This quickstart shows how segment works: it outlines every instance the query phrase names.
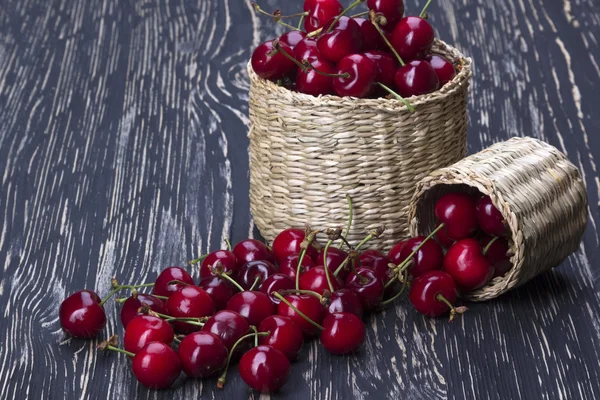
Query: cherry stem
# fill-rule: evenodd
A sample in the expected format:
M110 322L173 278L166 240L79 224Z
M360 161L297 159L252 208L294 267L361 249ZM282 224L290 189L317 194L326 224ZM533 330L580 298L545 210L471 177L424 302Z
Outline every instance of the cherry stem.
M205 325L201 321L205 319L205 317L200 318L192 317L175 317L168 315L156 312L152 310L148 310L148 315L156 317L163 319L167 322L177 321L201 327Z
M384 33L381 29L379 24L377 21L378 18L381 18L373 11L371 11L370 15L370 19L372 23L375 27L386 44L387 45L398 60L401 66L405 66L405 62L403 60L392 45L391 44Z
M489 242L483 250L482 254L485 256L490 247L492 246L494 242L495 242L500 238L496 236Z
M411 253L402 263L400 263L396 269L401 272L409 262L412 261L412 257L424 246L426 242L432 238L438 231L442 229L445 225L444 223L441 223L438 227L425 238Z
M121 353L131 357L133 357L136 355L133 353L120 348L111 345L107 345L109 346L106 346L106 350L109 350Z
M288 289L284 290L276 291L280 294L284 296L288 294L303 294L310 295L317 298L321 301L324 298L320 294L314 291L308 290L291 289Z
M228 357L227 363L225 368L223 372L219 378L218 377L217 386L219 389L223 389L226 382L226 377L227 373L234 351L240 343L249 338L254 336L258 337L259 336L268 336L271 332L256 332L245 335L238 339L232 347Z
M249 289L247 290L250 291L254 290L260 279L260 276L256 276L256 277L253 283Z
M430 4L431 4L432 0L428 0L424 7L419 15L420 18L426 18L426 11Z
M371 12L368 10L366 11L352 15L350 18L355 18L364 16L369 14Z
M334 28L334 27L340 19L343 16L348 12L359 5L365 1L363 0L355 0L354 2L340 13L329 27L327 31L325 32L327 33L331 32Z
M279 15L272 14L262 10L258 4L253 2L252 5L256 11L267 16L271 17L276 23L289 28L293 30L301 30L280 20L282 18L287 18L287 17Z
M328 77L342 77L346 79L350 78L351 75L347 72L343 74L332 74L321 71L317 69L307 60L303 60L300 62L293 56L288 53L283 49L278 40L274 40L272 46L276 51L281 53L287 58L298 66L304 73L308 73L309 70L312 70L318 74Z
M245 291L244 290L237 282L226 273L222 273L221 275L218 275L222 278L226 280L234 286L241 292Z
M314 71L318 74L327 77L335 78L340 77L345 79L349 79L351 77L350 73L346 72L342 74L336 74L328 73L321 71L317 69L307 60L302 60L302 64L306 69L310 69Z
M302 248L302 250L298 259L298 263L296 273L296 279L295 286L296 290L299 290L299 280L301 272L302 266L302 262L306 254L307 250L308 247L311 246L315 238L316 232L309 232L306 236L304 240L306 241L306 247ZM307 231L309 230L307 227Z
M323 253L323 261L325 273L329 288L331 292L335 292L330 278L329 270L327 264L327 253L329 248L333 241L333 240L330 239L326 244Z
M176 343L180 344L181 342L181 340L179 338L175 337L173 339Z
M380 82L377 83L381 87L386 91L404 104L411 113L415 111L414 107L405 99L393 90L387 86Z
M319 324L311 319L293 305L280 294L277 292L273 292L272 294L279 299L289 307L291 308L299 315L308 322L320 330L324 330L324 327Z
M227 248L228 251L231 251L232 249L232 247L230 241L226 238L222 239L225 241Z
M314 31L307 34L306 37L312 38L318 35L322 32L323 28L322 27Z
M188 264L193 265L195 265L205 259L208 255L209 254L204 254L206 255L201 255L201 256L195 259L188 261Z
M303 23L307 15L307 13L304 13L302 14L297 27L298 30L301 30Z
M349 234L353 220L353 205L351 197L347 193L346 198L348 204L349 212L349 216L346 231L341 237L342 242L339 247L339 248L343 248L344 242L351 250L351 245L347 242L346 238Z
M113 279L113 289L98 305L102 306L116 293L121 290L126 289L131 289L132 291L138 288L146 287L150 287L154 286L154 283L143 284L139 285L120 285L115 281L117 280Z
M408 274L408 273L406 269L404 272L403 280L403 284L401 290L395 295L391 298L382 302L381 305L384 306L393 302L401 296L407 286ZM394 279L393 278L390 282L394 281ZM387 288L387 283L386 286Z
M256 326L252 325L251 324L250 329L253 331L255 339L254 344L255 347L259 346L258 345L258 331Z
M455 319L457 315L465 313L468 309L467 307L463 306L459 307L455 307L440 293L438 293L435 299L445 304L449 307L450 311L449 323L450 322L451 322Z
M371 233L370 233L356 246L355 250L357 251L365 244L369 241L375 236ZM349 254L340 265L334 273L334 277L335 275L337 277L340 272L345 266L348 262L350 258L350 254Z

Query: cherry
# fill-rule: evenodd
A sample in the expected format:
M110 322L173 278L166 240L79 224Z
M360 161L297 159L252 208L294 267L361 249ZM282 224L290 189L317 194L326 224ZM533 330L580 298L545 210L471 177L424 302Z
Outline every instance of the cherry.
M292 48L293 48L301 41L306 37L306 33L301 31L296 30L292 30L292 31L287 32L281 36L279 38L280 43L285 44Z
M385 44L381 36L372 22L366 19L357 17L353 19L359 26L361 31L362 41L362 46L361 51L365 52L367 51L378 50L384 48Z
M150 342L134 355L132 362L132 370L137 380L144 385L152 389L165 389L171 386L179 376L181 371L181 364L177 353L167 344L160 342Z
M139 315L132 319L125 331L124 339L124 349L135 354L149 343L154 342L161 342L169 345L174 340L174 331L170 324L164 320L160 318L148 315Z
M414 60L398 69L394 77L394 81L399 94L403 97L417 96L430 93L436 91L439 87L439 80L435 71L431 65L425 61L419 60Z
M444 230L446 235L449 239L458 240L470 237L475 234L477 227L477 220L476 216L475 203L472 197L465 193L457 193L449 193L444 195L436 202L434 211L437 218L440 222L444 224Z
M123 327L126 328L132 319L139 315L143 315L139 312L139 308L146 304L150 310L163 314L167 314L165 303L160 299L152 295L140 293L135 291L124 303L121 309L120 316Z
M254 51L251 58L251 64L254 71L257 75L264 79L274 80L281 79L295 72L296 66L293 62L285 57L281 52L273 48L273 41L268 41L259 45ZM291 47L284 43L280 43L281 47L290 55L293 51Z
M196 332L186 336L179 345L178 350L178 355L184 372L189 376L193 378L203 378L211 376L225 367L228 355L228 350L220 337L210 332L203 331Z
M394 78L397 71L399 67L397 59L393 56L388 53L381 51L375 50L364 52L364 55L376 64L378 70L379 82L380 82L387 86L391 86L394 85Z
M410 288L409 297L410 301L415 309L420 313L430 317L435 317L443 315L450 311L451 315L450 320L452 320L457 313L463 313L467 308L455 308L452 304L456 301L457 295L457 288L455 283L451 276L445 272L436 270L428 272L414 279Z
M346 281L346 287L356 293L361 301L363 308L367 311L371 311L378 307L382 301L384 290L384 285L382 280L376 276L374 271L365 267L361 267L356 270L356 273L349 275Z
M309 33L321 28L326 22L340 14L344 9L340 2L337 0L307 0L304 4L304 11L309 13L304 22L305 31Z
M234 253L227 250L218 250L209 254L208 254L201 264L200 271L200 278L202 279L211 276L217 276L210 268L217 267L219 261L224 273L225 272L229 272L231 277L235 279L238 270L241 264L238 261Z
M235 287L231 283L220 277L216 276L208 276L200 281L198 286L209 294L214 302L215 310L219 311L225 308L227 303L237 292Z
M300 62L303 60L308 59L312 56L320 56L317 44L317 40L310 37L306 37L299 42L294 48L294 57Z
M327 251L327 266L330 271L335 272L346 259L348 257L348 253L338 248L334 247L329 247ZM322 266L325 264L324 255L324 251L320 251L316 259L316 264ZM337 276L344 280L347 277L348 271L346 268L342 268ZM355 267L361 264L356 263L355 262Z
M220 338L225 346L230 351L235 343L250 330L250 325L245 318L238 313L230 310L223 310L218 312L207 320L202 328L202 332L211 332Z
M264 293L256 291L245 291L235 294L227 304L227 309L237 312L247 320L249 324L257 326L266 318L271 315L275 314L276 307L270 299L270 296Z
M320 337L323 347L329 352L337 355L348 354L354 352L361 346L365 339L365 328L364 324L359 317L351 313L339 312L341 313L333 313L326 316L323 322L323 330Z
M272 295L273 292L277 292L283 290L295 289L295 280L286 275L279 273L270 276L264 281L261 287L260 291L268 295L273 303L277 305L280 301L278 298Z
M169 284L169 282L178 281L186 283L190 285L194 285L193 279L187 271L180 267L174 266L167 268L160 273L155 282L152 292L155 295L169 297L185 285L179 283Z
M453 64L442 56L435 55L431 55L426 58L426 61L430 63L437 75L440 83L440 87L444 86L448 82L452 80L456 75L456 71Z
M395 27L390 36L390 41L393 47L402 59L406 62L414 60L421 60L425 58L431 50L435 35L433 28L425 19L419 17L411 16L401 19Z
M494 274L494 267L486 258L483 254L479 242L475 239L469 238L457 241L448 251L444 259L444 269L452 278L460 289L468 292L480 288L489 282Z
M318 298L307 294L291 294L284 297L286 300L314 322L318 324L322 321L325 315L325 309ZM309 322L300 315L291 307L282 301L278 306L277 311L278 315L290 317L302 330L305 336L317 336L321 330Z
M370 249L364 251L360 253L359 258L360 262L362 266L371 266L376 258L384 255L378 250L374 249Z
M385 25L382 25L382 29L389 31L400 21L404 14L404 5L403 0L367 0L367 7L377 13L381 13L385 18L387 22Z
M336 71L336 68L321 56L310 55L307 60L313 67L305 70L299 68L296 77L296 87L298 92L315 96L333 94L333 77L330 75L335 75Z
M339 77L333 78L333 84L334 90L338 96L348 96L360 98L368 96L373 90L378 79L378 72L377 65L367 57L361 54L351 54L340 60L337 65Z
M329 273L330 280L333 288L330 288L327 279L325 270L323 266L317 266L302 274L301 275L299 281L299 289L304 290L310 290L322 295L327 291L334 291L343 288L343 282L339 278L335 277L331 271Z
M268 261L274 264L275 260L272 251L263 243L257 240L253 239L247 239L240 242L233 248L233 252L236 256L239 262L242 264L257 260L261 260Z
M443 247L447 249L451 247L456 241L455 240L448 237L444 229L441 229L436 232L435 237L438 243ZM442 223L438 223L436 227L437 228Z
M475 208L477 221L482 231L492 236L506 236L508 233L508 229L504 222L504 217L492 202L490 196L483 196L476 200Z
M397 265L403 262L422 244L422 246L411 259L412 262L408 268L408 273L414 277L421 275L426 272L433 270L440 270L443 265L444 254L441 248L437 242L430 240L425 240L425 236L418 236L400 243L390 250L389 254L392 263ZM399 250L397 247L401 245Z
M208 293L199 287L190 285L182 287L172 294L167 301L166 305L169 315L176 318L200 318L212 315L215 311L214 302ZM180 321L174 321L174 327L177 332L187 334L199 330L200 327Z
M252 286L259 290L263 282L277 271L275 266L271 262L263 260L256 260L245 263L240 269L236 280L244 290L249 290ZM258 281L255 285L255 282L258 278Z
M302 330L291 318L278 315L272 315L262 321L258 329L259 332L269 332L268 336L261 336L259 340L261 344L270 346L279 350L291 361L295 360L298 356L303 346L303 334Z
M243 355L239 363L239 371L240 375L246 384L251 388L265 393L278 391L287 381L290 371L290 362L284 353L270 346L261 345L253 348Z
M289 277L295 281L297 270L299 255L294 255L285 258L280 262L279 267L279 273L285 275ZM301 264L302 272L304 272L315 266L314 261L308 257L304 257Z
M340 289L332 293L329 300L329 305L327 309L327 314L338 313L350 313L355 315L359 318L362 318L363 314L363 307L359 297L355 292L349 289Z
M393 262L387 257L382 255L374 257L370 265L362 267L372 270L374 272L375 276L382 280L383 282L387 282L389 280L391 271L388 265Z
M337 63L345 57L351 54L358 53L361 49L362 44L361 29L357 22L353 19L343 15L336 23L336 17L331 19L323 26L323 33L317 42L318 48L321 55L330 62ZM330 29L333 23L333 28Z
M512 268L512 264L510 261L509 248L509 244L507 239L503 237L493 237L485 235L480 240L480 246L484 249L483 253L488 261L494 266L494 278L503 275Z
M300 254L302 250L301 245L305 238L305 230L294 228L289 228L279 233L275 238L272 245L273 253L277 261L280 262L287 257ZM317 255L317 250L312 246L308 246L306 252L306 256L308 256L314 260Z
M99 296L94 292L87 290L83 290L75 293L65 299L61 304L59 310L59 318L61 326L66 333L76 338L87 339L96 337L106 325L106 316Z

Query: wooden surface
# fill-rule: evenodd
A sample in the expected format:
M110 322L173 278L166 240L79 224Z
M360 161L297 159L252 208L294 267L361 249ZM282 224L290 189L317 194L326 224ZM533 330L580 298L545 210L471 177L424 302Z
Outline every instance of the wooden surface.
M257 398L233 372L223 392L215 390L215 381L180 380L177 388L157 394L136 384L124 356L94 352L95 341L67 340L59 327L57 312L60 301L76 289L88 288L107 293L112 275L127 283L154 279L159 270L220 246L223 236L236 241L254 233L248 206L247 105L248 80L244 69L252 47L280 31L271 22L253 15L248 0L212 0L0 0L0 301L4 309L0 323L0 397L4 399L112 399ZM495 301L469 305L470 312L456 323L420 317L404 303L369 320L368 341L359 355L335 358L320 350L318 343L307 344L284 389L274 398L317 399L448 398L509 399L592 399L600 397L600 306L598 252L600 129L600 7L597 0L453 0L433 2L430 17L441 38L454 44L474 59L475 72L470 101L470 153L515 135L537 136L560 148L583 171L591 204L588 228L580 250L559 267ZM299 10L301 1L262 0L265 9ZM111 301L106 333L122 333ZM408 1L407 10L415 14L421 7Z

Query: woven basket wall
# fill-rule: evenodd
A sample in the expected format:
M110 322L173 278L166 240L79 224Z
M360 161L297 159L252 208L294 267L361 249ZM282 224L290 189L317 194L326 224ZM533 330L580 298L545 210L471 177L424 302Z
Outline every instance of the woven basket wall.
M513 138L505 142L498 143L481 152L468 157L449 167L437 170L418 183L409 211L412 235L430 233L435 227L434 204L443 194L454 191L480 192L490 196L493 203L503 215L511 231L510 241L512 269L503 276L495 278L486 286L462 297L475 301L488 300L524 283L541 273L558 265L578 248L587 223L587 191L578 170L560 151L548 144L532 138Z
M288 227L302 227L308 222L313 228L344 227L348 218L347 193L354 201L354 219L348 239L355 244L371 230L382 225L386 226L385 234L370 244L388 248L408 235L407 212L415 184L433 170L454 163L466 155L467 105L468 86L471 75L471 61L443 42L437 42L433 51L463 65L456 78L437 92L407 99L416 108L413 114L398 100L344 98L333 96L311 96L291 91L258 77L248 63L251 84L249 101L250 109L250 204L255 223L266 240L272 241L277 233Z

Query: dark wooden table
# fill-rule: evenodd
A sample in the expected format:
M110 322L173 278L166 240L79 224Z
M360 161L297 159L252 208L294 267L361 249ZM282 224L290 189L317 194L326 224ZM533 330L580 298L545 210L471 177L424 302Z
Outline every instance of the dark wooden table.
M4 309L0 323L0 396L4 399L106 398L111 399L257 398L233 372L224 391L216 391L215 381L180 380L177 388L157 394L135 383L125 356L95 352L96 341L67 340L60 328L57 313L60 302L75 289L90 288L106 294L113 274L122 281L140 283L154 278L160 270L221 246L224 236L235 242L255 232L249 211L247 146L248 82L245 66L252 47L282 31L274 24L253 14L249 1L217 0L0 0L0 301ZM367 343L359 354L349 357L331 357L316 343L307 344L284 389L274 397L302 399L462 398L495 399L592 399L600 397L600 306L598 254L600 127L600 4L595 0L455 0L433 2L429 15L441 38L457 46L474 59L475 71L470 100L469 152L519 134L538 137L560 148L583 171L590 202L588 229L579 251L553 271L500 298L484 304L470 304L469 314L455 323L420 317L406 303L369 319ZM262 0L264 8L298 10L302 1ZM121 333L115 305L111 301L106 333ZM408 12L418 12L419 5L407 1Z

